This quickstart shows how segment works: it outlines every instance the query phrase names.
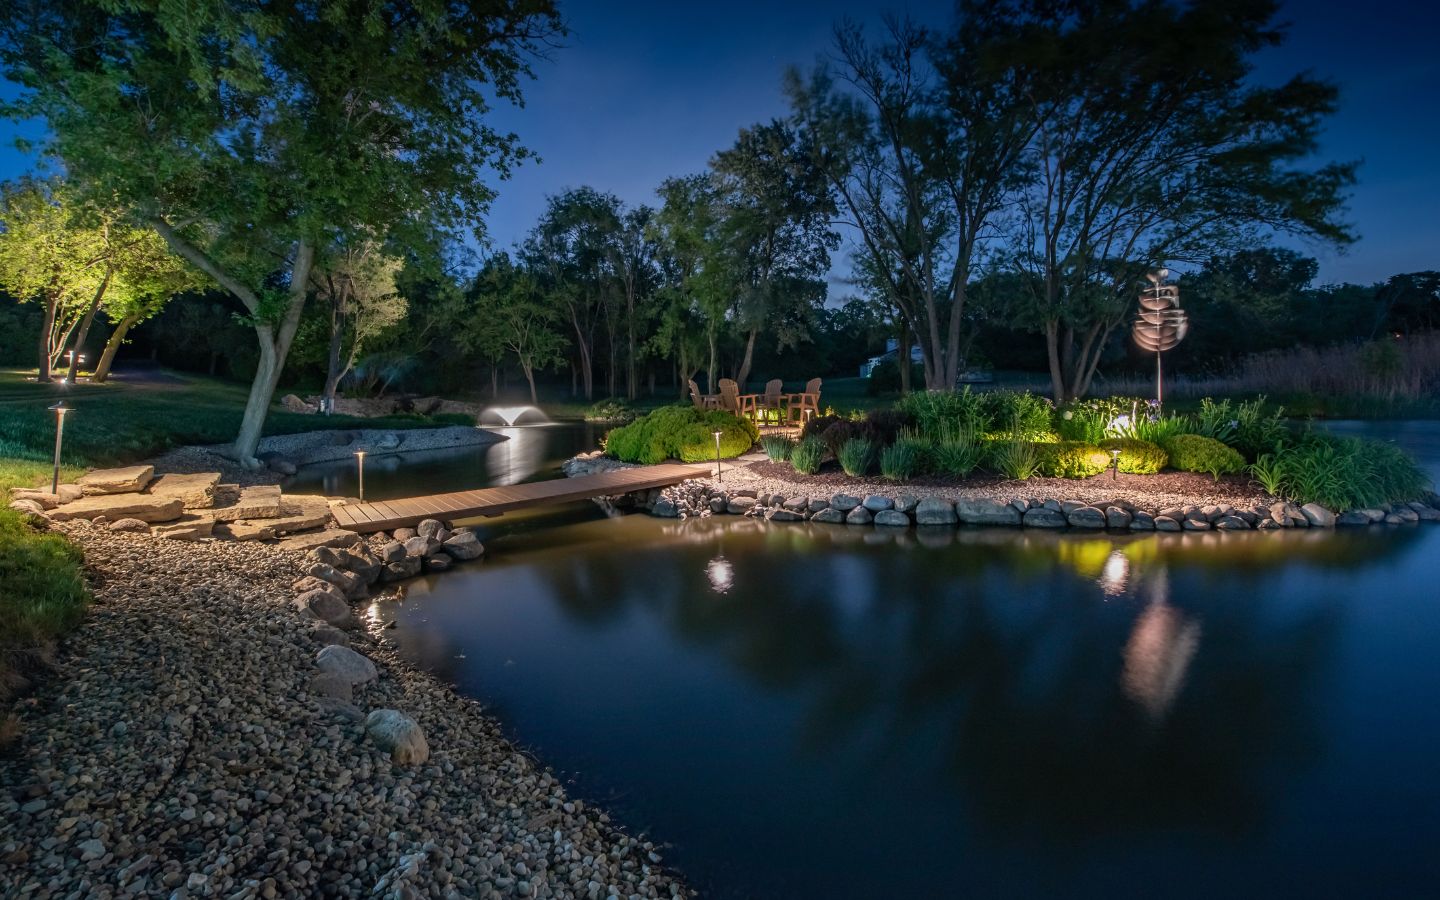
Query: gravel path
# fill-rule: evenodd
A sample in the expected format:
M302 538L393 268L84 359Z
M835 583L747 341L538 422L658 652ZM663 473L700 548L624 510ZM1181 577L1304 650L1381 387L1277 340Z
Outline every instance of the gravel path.
M510 745L478 705L402 664L373 634L351 632L351 646L376 660L379 680L356 688L356 707L402 709L423 727L432 752L426 764L401 767L366 739L360 722L310 692L319 633L289 603L305 556L255 544L166 542L74 522L57 526L84 547L97 601L85 623L62 644L56 675L18 705L22 733L0 758L0 897L104 897L118 896L651 897L685 893L650 845L622 833L602 813L568 797L555 777Z

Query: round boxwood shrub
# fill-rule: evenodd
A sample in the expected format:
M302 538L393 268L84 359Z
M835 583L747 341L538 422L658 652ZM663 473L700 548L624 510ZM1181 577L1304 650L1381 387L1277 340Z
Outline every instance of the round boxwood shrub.
M1235 474L1244 471L1246 467L1245 460L1238 451L1217 440L1200 435L1182 434L1165 439L1161 445L1169 457L1169 466L1182 471L1208 473L1218 481L1220 474Z
M1077 441L1062 441L1054 443L1036 444L1039 473L1047 477L1084 478L1096 475L1104 471L1110 464L1110 456L1105 450L1094 444Z
M712 410L702 411L690 406L671 406L659 409L609 433L605 445L606 452L622 461L651 464L674 458L687 462L704 462L715 458L714 431L721 431L721 456L727 458L737 456L750 450L758 438L758 430L753 423L723 411Z
M1113 438L1102 441L1099 446L1108 453L1113 450L1120 450L1118 466L1120 472L1131 474L1155 474L1167 465L1169 458L1165 450L1151 442L1133 438Z

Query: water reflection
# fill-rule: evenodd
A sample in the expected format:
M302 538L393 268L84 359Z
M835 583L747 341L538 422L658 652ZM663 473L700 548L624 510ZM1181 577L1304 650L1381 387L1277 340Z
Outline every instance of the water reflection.
M1166 570L1159 566L1150 580L1151 599L1138 617L1125 647L1122 682L1125 692L1145 709L1152 720L1159 721L1169 711L1184 683L1187 670L1199 647L1201 629L1199 623L1168 603L1168 580Z

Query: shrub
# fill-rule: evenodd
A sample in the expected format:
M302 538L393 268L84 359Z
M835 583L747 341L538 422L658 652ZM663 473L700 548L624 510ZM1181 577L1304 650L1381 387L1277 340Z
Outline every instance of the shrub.
M1169 457L1170 466L1181 471L1210 473L1217 482L1221 474L1232 474L1244 471L1246 463L1239 452L1219 441L1203 435L1193 434L1172 436L1161 445Z
M929 451L929 443L922 439L914 436L901 436L890 446L883 449L880 454L879 461L881 475L888 480L899 481L909 480L921 471Z
M1316 502L1335 510L1370 507L1416 499L1429 488L1429 480L1410 456L1393 445L1383 442L1311 433L1297 443L1262 456L1250 470L1267 492L1303 503Z
M1105 470L1110 464L1110 456L1097 445L1078 441L1062 441L1055 443L1034 445L1037 452L1037 470L1047 477L1082 478L1091 477Z
M1060 412L1055 421L1056 431L1064 440L1097 443L1105 438L1107 425L1114 417L1113 411L1095 401L1084 401L1071 405Z
M1048 434L1052 427L1053 406L1047 398L1032 393L1003 390L980 394L980 406L992 431L1004 431L1032 436Z
M941 430L930 451L930 460L932 469L940 474L958 477L968 476L982 461L984 449L982 444L976 437L974 432L954 425Z
M583 415L584 420L590 422L613 423L627 423L633 421L641 414L622 400L610 398L598 401L587 408Z
M789 459L795 470L802 474L813 474L818 470L826 452L825 444L818 436L803 437L791 450Z
M1266 452L1273 451L1292 440L1291 429L1283 418L1284 408L1279 406L1267 411L1264 395L1249 401L1238 403L1234 419L1236 423L1234 439L1228 442L1248 458L1253 459Z
M1165 440L1181 434L1191 433L1193 426L1188 416L1174 414L1168 415L1155 414L1153 415L1143 415L1134 420L1121 436L1142 440L1161 446Z
M864 440L877 450L893 443L908 423L908 416L904 412L888 410L871 410L861 419L836 419L822 431L818 432L832 454L838 458L843 445L851 440Z
M1039 466L1039 454L1035 444L1025 440L1012 439L993 442L991 446L991 464L998 473L1007 478L1015 480L1026 480L1037 473Z
M1160 447L1148 441L1131 438L1111 438L1100 442L1099 447L1108 453L1113 450L1120 450L1118 465L1119 471L1129 474L1156 474L1168 464L1168 454Z
M669 406L657 410L609 433L605 445L606 452L622 461L652 464L674 457L686 462L704 462L715 458L714 431L721 431L721 457L733 457L749 451L758 438L758 429L750 422L724 411L695 409L691 406Z
M899 361L897 357L889 357L877 364L866 382L866 393L872 396L897 392L901 389ZM919 363L911 363L911 385L923 385L925 381L923 365Z
M922 436L934 440L939 440L943 431L952 428L958 428L975 433L985 430L986 418L981 406L979 395L974 394L967 385L963 390L917 391L903 397L897 405L897 409L906 415Z
M862 438L850 438L841 445L836 455L843 471L849 476L856 477L865 475L873 463L875 455L875 445L869 440Z
M767 434L761 438L760 442L768 458L774 462L782 462L788 459L794 447L794 442L788 436L776 434Z

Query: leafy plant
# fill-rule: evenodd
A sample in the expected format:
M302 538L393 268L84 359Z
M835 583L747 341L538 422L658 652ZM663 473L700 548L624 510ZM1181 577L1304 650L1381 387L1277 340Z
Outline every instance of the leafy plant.
M654 411L630 424L613 430L607 436L605 446L607 453L623 461L652 464L674 457L686 462L702 462L715 459L716 454L714 433L720 431L720 456L733 457L749 451L758 438L758 430L753 423L724 411L695 409L691 406L668 406Z
M875 455L875 445L870 441L864 438L850 438L841 445L836 455L843 471L848 475L854 477L860 477L867 473L874 461Z
M1156 415L1142 415L1131 422L1128 428L1119 430L1118 437L1127 437L1160 445L1166 440L1175 436L1193 432L1193 425L1188 416L1176 414Z
M1227 444L1233 440L1239 423L1236 413L1232 408L1231 400L1225 399L1217 402L1209 398L1204 398L1193 418L1193 428L1191 433L1209 438Z
M980 406L992 430L1007 429L1013 434L1036 436L1050 433L1052 426L1053 406L1047 398L1027 392L1001 390L980 394Z
M912 478L921 471L929 448L929 442L915 436L901 436L891 445L882 450L879 457L880 471L884 478L894 481L904 481Z
M1107 439L1099 443L1099 447L1107 453L1114 450L1119 450L1118 471L1129 474L1156 474L1168 464L1168 455L1160 446L1145 440L1124 437Z
M1274 450L1292 441L1291 429L1283 418L1284 407L1276 407L1272 410L1267 410L1264 395L1251 400L1239 403L1235 410L1235 431L1233 439L1228 442L1248 458L1254 459L1263 453Z
M1105 437L1107 424L1115 417L1112 411L1099 405L1093 400L1073 404L1060 412L1055 421L1057 433L1065 440L1097 443Z
M983 444L975 437L975 432L956 425L952 425L941 429L930 449L931 467L939 474L960 477L967 476L981 464L984 451Z
M918 430L921 436L937 441L941 434L948 429L957 428L976 433L985 430L986 418L979 395L972 392L968 385L961 390L916 391L902 398L897 405L897 409L906 415Z
M813 474L818 470L827 451L824 443L818 436L803 437L791 450L789 460L796 471L802 474Z
M1382 442L1312 433L1305 436L1297 443L1264 455L1250 470L1268 492L1303 503L1316 502L1335 510L1370 507L1416 499L1430 487L1429 480L1411 457L1393 445Z
M1007 478L1015 480L1026 480L1037 473L1040 463L1039 453L1034 443L1021 439L1006 439L992 442L991 453L991 464L997 472Z
M1104 450L1094 444L1076 441L1064 441L1055 443L1033 445L1037 453L1037 471L1048 477L1081 478L1091 477L1105 470L1110 465L1110 457Z
M760 442L768 458L774 462L782 462L789 459L796 443L787 436L778 434L767 434L762 437Z
M1185 434L1169 438L1161 445L1169 457L1169 463L1173 468L1183 471L1209 473L1217 482L1221 474L1233 474L1243 472L1246 466L1245 461L1239 452L1219 441L1203 435Z
M627 423L632 421L640 415L638 411L621 400L608 398L596 402L586 409L583 415L584 420L590 422L613 423Z
M1285 474L1284 469L1279 459L1284 450L1278 450L1273 453L1262 454L1256 458L1255 462L1248 466L1248 470L1258 485L1269 495L1279 497L1284 496Z

